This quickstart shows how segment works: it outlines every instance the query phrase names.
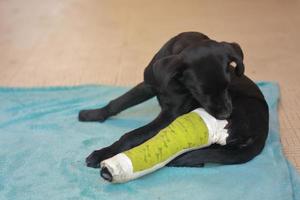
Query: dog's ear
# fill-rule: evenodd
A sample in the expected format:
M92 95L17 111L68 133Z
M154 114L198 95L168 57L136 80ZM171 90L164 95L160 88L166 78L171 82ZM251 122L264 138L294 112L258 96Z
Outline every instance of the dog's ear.
M185 67L185 65L183 61L183 57L180 55L171 55L158 60L153 64L153 74L156 81L159 86L163 88L167 88L166 87L171 80L182 73L182 72Z
M240 76L244 74L245 67L243 62L244 56L243 52L239 44L235 43L231 43L223 42L224 47L225 45L226 51L231 62L232 61L236 63L235 71L235 74L238 76Z

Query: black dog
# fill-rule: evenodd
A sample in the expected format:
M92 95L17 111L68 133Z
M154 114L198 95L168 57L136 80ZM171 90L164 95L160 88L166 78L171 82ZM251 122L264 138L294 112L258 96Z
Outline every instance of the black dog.
M247 162L260 153L264 147L268 132L269 114L266 102L259 88L248 78L244 74L243 53L239 45L235 43L219 42L209 39L206 35L195 32L186 32L178 35L167 42L154 57L144 72L144 81L123 95L109 102L107 106L94 110L84 110L79 113L79 121L103 121L125 109L140 103L156 96L161 107L161 112L151 123L127 133L110 146L92 152L86 159L87 166L98 168L101 161L138 145L152 137L177 117L189 112L198 107L202 107L212 115L219 119L227 119L229 123L228 129L229 135L226 146L215 145L202 149L192 151L179 156L169 163L168 166L180 166L199 167L206 163L234 164Z

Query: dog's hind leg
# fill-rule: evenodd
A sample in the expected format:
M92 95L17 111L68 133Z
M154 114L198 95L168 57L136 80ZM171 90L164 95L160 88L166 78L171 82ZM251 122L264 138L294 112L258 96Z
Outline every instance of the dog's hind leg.
M151 98L155 95L151 87L143 82L141 82L133 88L124 94L117 98L111 101L105 106L102 108L90 110L84 110L80 111L79 116L79 120L82 121L100 121L100 122L104 121L111 116L115 115L120 112L130 107L138 104L147 100Z
M166 165L172 167L201 167L206 163L213 163L226 165L231 164L241 164L249 161L255 157L261 150L263 148L259 149L255 148L247 147L244 149L236 149L218 148L213 148L207 147L207 148L195 150L184 154L179 156Z

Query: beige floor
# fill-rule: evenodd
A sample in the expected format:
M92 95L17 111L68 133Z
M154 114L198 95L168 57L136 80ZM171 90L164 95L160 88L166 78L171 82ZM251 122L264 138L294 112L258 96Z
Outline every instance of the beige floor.
M11 0L0 0L0 86L37 86L60 85L76 85L85 83L98 83L118 85L133 85L142 80L142 73L144 68L154 54L166 40L180 32L193 30L202 32L219 41L236 41L241 45L245 53L246 74L255 80L270 80L280 82L282 97L280 107L281 136L285 153L300 172L300 106L298 102L300 98L299 79L300 25L300 0L286 1L244 1L240 0L219 1L211 4L209 0L166 0L162 1L144 0L54 0L29 0L25 1Z

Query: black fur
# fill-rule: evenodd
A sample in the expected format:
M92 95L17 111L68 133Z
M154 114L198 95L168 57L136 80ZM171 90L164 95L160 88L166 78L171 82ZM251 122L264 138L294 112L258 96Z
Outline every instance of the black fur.
M156 96L161 107L161 112L151 123L127 133L110 146L92 152L86 159L87 166L98 168L101 161L138 145L152 137L177 117L189 112L198 107L202 107L208 112L219 119L229 119L229 135L226 146L215 145L202 149L192 151L179 156L169 163L168 166L182 166L199 167L206 163L234 164L248 162L262 151L267 137L269 116L268 107L264 98L258 87L248 78L244 74L243 53L239 45L235 43L219 42L209 39L206 35L195 32L184 32L169 40L158 52L144 71L144 81L123 95L109 102L108 106L98 109L81 111L79 115L79 121L103 121L125 109Z

